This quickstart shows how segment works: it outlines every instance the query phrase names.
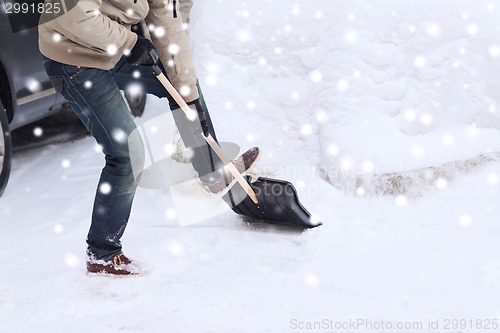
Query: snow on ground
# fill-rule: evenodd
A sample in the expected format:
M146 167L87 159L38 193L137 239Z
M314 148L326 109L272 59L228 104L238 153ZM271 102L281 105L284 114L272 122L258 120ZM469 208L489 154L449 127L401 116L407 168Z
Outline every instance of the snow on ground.
M324 222L324 226L304 232L270 226L248 225L229 212L187 227L180 227L171 193L167 190L139 189L132 217L123 241L126 253L155 267L149 278L109 279L84 275L85 242L95 187L103 160L92 138L15 155L11 183L0 202L1 231L0 320L3 332L254 332L341 331L333 325L363 318L373 323L420 322L425 332L429 321L438 319L441 331L447 319L464 319L467 326L460 331L478 332L475 319L496 321L500 318L499 163L495 156L499 151L498 84L498 3L491 1L454 0L407 2L393 0L361 1L310 1L303 4L267 0L253 5L242 1L205 0L195 3L190 31L202 86L221 140L236 143L244 149L258 144L265 154L257 169L263 174L293 181L305 206ZM438 167L443 173L429 184L414 197L402 191L393 196L364 195L360 189L355 197L338 182L332 186L323 179L335 179L337 170L369 173L376 180L388 173L415 176ZM168 103L150 97L143 123L162 115ZM324 318L335 323L316 330L298 329L308 322L323 322ZM462 161L469 161L466 170L456 170ZM173 133L166 133L164 140L171 143ZM480 154L493 154L485 163Z

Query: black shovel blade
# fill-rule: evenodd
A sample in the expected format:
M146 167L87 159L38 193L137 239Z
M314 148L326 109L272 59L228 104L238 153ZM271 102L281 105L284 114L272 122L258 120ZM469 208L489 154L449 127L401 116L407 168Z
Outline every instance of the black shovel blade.
M271 223L284 224L307 228L317 227L323 223L313 220L310 213L303 207L298 198L297 192L293 184L287 181L262 177L258 178L255 182L251 183L247 175L246 179L255 192L259 203L256 205L246 193L238 182L233 187L227 194L223 196L224 201L230 206L235 213L267 222Z

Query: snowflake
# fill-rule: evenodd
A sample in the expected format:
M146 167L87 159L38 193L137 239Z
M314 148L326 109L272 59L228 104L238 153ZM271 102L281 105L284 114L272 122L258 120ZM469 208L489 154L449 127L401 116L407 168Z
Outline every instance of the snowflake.
M30 92L34 93L39 91L43 88L42 87L39 81L33 78L30 78L26 80L26 86Z
M304 280L305 284L311 287L316 287L318 284L318 279L316 275L313 274L309 274L305 276Z
M73 254L69 254L71 253L64 255L64 261L67 266L71 268L75 268L79 267L80 263L79 259Z
M43 129L40 127L35 127L33 130L33 134L37 137L39 137L43 135Z
M61 34L57 33L54 33L52 37L52 40L55 42L60 42L62 38Z
M414 59L414 63L415 67L420 68L425 67L426 65L426 58L423 56L418 56Z
M247 100L246 107L250 110L251 110L255 109L256 105L256 104L253 100L249 100L248 102Z
M489 184L494 185L496 185L499 181L499 175L495 173L492 173L488 175L487 179Z
M406 196L402 195L398 195L395 199L395 203L400 207L403 207L407 205L408 204L408 200Z
M365 172L372 173L375 169L375 165L373 161L365 161L363 164L363 169Z
M339 147L338 146L334 144L330 144L327 148L328 155L329 154L333 156L334 156L338 155L339 151Z
M424 113L421 117L421 120L422 124L426 125L430 125L433 121L433 117L432 115L428 113Z
M472 220L470 216L468 215L463 215L459 218L459 222L462 226L467 227L471 225Z
M426 33L431 37L436 39L440 37L442 35L442 31L440 27L437 23L428 23L426 27Z
M105 195L106 195L110 194L112 190L112 186L109 183L105 182L99 186L99 192Z
M176 218L177 217L176 210L172 208L170 208L166 210L165 215L167 219L172 220Z
M468 25L466 29L468 35L473 36L477 35L479 31L479 29L477 25L473 23L472 23Z
M71 161L67 159L66 159L61 162L61 166L66 169L70 167L71 165Z
M418 158L423 156L425 154L425 150L422 146L418 145L416 145L412 147L411 152L413 156Z
M64 229L63 225L59 224L58 224L54 226L54 231L56 234L60 234L63 233Z
M454 141L454 137L452 135L448 134L447 134L442 137L442 143L447 146L449 146L453 145Z
M111 133L112 136L115 141L119 143L125 143L127 139L127 135L122 129L118 128L115 128Z
M184 85L180 87L180 95L185 97L186 96L190 95L192 90L189 86Z
M491 46L490 46L489 50L489 54L493 57L498 57L500 54L500 47L497 45L493 45Z
M413 110L408 110L404 112L404 117L407 122L412 122L416 120L416 112Z
M111 44L106 48L106 53L107 51L108 55L113 56L117 54L118 50L117 46L113 44Z
M156 37L160 38L164 36L165 34L165 28L161 27L156 27L153 32Z
M207 77L205 79L206 84L209 86L215 86L217 83L217 76L213 74L209 75L207 75Z
M347 42L351 43L355 43L357 41L358 37L358 33L356 31L350 30L352 31L347 31L344 36L344 38Z
M183 251L183 248L181 244L177 242L171 242L168 246L168 248L169 252L173 255L181 255Z
M349 84L346 80L340 79L337 83L337 88L341 91L345 91L349 88Z
M312 134L313 130L313 127L309 124L305 124L301 127L300 132L303 135L308 135Z
M448 184L448 181L446 179L442 178L438 178L437 180L436 178L435 185L436 189L441 190L446 188Z

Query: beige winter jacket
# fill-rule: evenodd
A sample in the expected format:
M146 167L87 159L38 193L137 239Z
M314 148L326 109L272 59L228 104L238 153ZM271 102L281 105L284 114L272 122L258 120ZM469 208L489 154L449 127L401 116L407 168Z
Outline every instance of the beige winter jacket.
M138 36L130 30L131 26L144 20L147 25L151 30L151 39L157 50L161 61L167 71L168 78L177 90L181 90L186 101L189 102L199 98L196 87L197 79L186 33L183 28L178 6L180 0L61 0L64 8L70 8L64 14L47 22L39 25L39 45L41 53L47 57L62 63L78 66L97 68L107 70L113 68L122 56L133 48ZM44 15L40 21L44 23Z

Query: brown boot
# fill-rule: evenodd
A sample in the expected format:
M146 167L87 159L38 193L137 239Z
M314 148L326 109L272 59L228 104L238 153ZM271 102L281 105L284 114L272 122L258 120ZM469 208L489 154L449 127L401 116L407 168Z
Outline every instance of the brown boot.
M255 166L259 159L261 155L260 147L253 147L244 153L234 160L232 162L240 174L245 175ZM236 182L235 178L225 166L222 179L216 183L205 187L212 193L219 193L231 188Z
M139 276L146 275L150 272L144 268L141 264L136 261L132 261L123 254L118 254L108 261L88 259L87 262L87 269L88 273L99 275L120 276Z

